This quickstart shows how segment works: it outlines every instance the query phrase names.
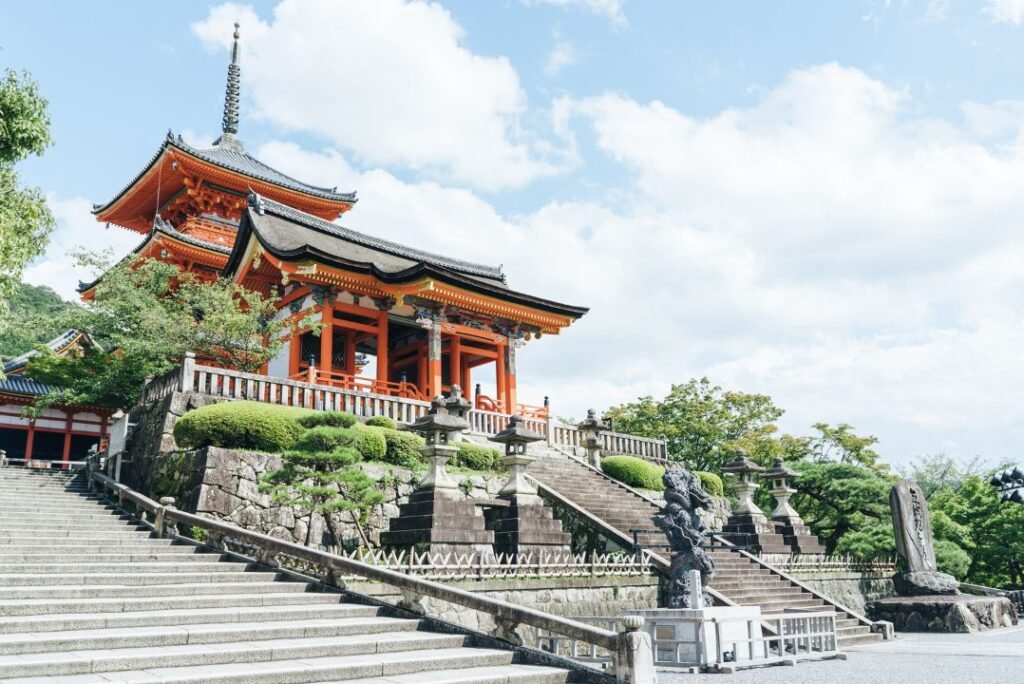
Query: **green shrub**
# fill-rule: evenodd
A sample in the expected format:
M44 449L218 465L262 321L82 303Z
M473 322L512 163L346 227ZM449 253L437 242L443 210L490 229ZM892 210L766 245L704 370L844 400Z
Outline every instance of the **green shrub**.
M387 452L387 443L383 428L358 425L348 430L354 434L350 445L360 452L365 460L380 461L384 460Z
M721 477L714 473L703 471L692 471L698 477L705 491L711 496L720 497L724 496L724 486Z
M424 444L424 439L412 433L391 429L382 428L381 430L386 442L386 452L384 460L388 463L407 468L412 468L422 461L422 456L420 449Z
M319 426L329 426L346 428L351 427L357 423L358 419L352 414L343 412L329 411L318 411L308 413L300 418L300 423L307 428L313 428Z
M476 471L490 471L498 468L498 460L502 454L496 449L487 447L464 441L454 442L458 450L457 454L452 459L452 465Z
M394 420L385 416L374 416L366 420L365 425L370 426L384 428L395 430L397 426Z
M622 455L617 455L604 458L601 463L601 468L604 473L628 486L659 491L664 489L662 478L665 471L662 467L635 457Z
M294 445L296 450L312 453L317 452L329 452L337 447L351 445L354 439L353 431L349 428L338 427L329 425L319 425L305 431Z
M212 446L273 452L279 452L291 448L304 431L299 421L308 414L305 410L296 408L244 401L229 401L210 405L188 412L177 421L174 430L175 439L179 445L190 448Z
M961 580L965 578L971 563L971 556L954 542L946 540L936 540L934 546L937 569L941 572L945 572Z

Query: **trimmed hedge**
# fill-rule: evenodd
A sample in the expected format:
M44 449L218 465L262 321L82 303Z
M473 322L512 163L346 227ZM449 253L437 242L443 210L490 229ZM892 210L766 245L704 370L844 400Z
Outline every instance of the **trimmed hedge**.
M496 449L487 447L464 441L459 441L454 443L458 450L451 460L453 466L480 471L491 471L499 468L498 460L502 454Z
M353 431L349 428L338 427L329 425L321 425L306 430L293 446L296 450L308 452L328 452L337 447L351 445L354 439Z
M724 496L724 486L721 477L714 473L703 471L692 471L698 477L705 491L711 496L720 497Z
M329 426L346 428L351 427L359 422L356 416L350 413L333 411L316 411L308 413L300 418L300 423L307 428L313 428L319 426Z
M422 455L419 449L425 444L424 439L413 433L390 429L380 429L386 441L386 451L384 461L391 464L407 468L413 468L422 462Z
M395 430L397 426L394 420L385 416L373 416L366 420L365 425L370 426L390 429Z
M291 448L304 432L304 426L299 422L310 413L303 409L246 401L231 401L208 405L188 412L177 421L174 430L174 436L179 445L189 448L212 446L273 452L281 452Z
M387 443L383 428L358 425L348 430L354 434L350 445L361 453L365 460L380 461L385 459L387 448Z
M661 491L665 489L662 480L665 471L663 467L657 465L635 457L622 455L614 455L602 459L601 468L604 473L628 486L633 487Z

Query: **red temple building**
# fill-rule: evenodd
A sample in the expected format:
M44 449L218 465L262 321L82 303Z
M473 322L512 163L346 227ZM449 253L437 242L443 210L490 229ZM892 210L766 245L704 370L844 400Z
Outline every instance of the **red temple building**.
M524 342L559 332L587 312L585 308L558 303L509 288L501 269L432 253L374 237L333 223L356 204L355 194L308 185L271 168L248 153L237 135L239 114L238 30L236 26L220 137L209 148L194 147L170 133L145 168L111 200L93 209L98 220L145 235L128 260L158 259L205 278L227 277L250 289L281 298L279 314L296 322L282 353L264 368L269 377L299 379L337 388L423 401L456 386L472 388L479 367L493 365L494 396L476 396L476 408L508 414L545 415L544 407L521 405L517 394L516 351ZM325 324L320 335L302 329L299 322L312 318ZM96 282L81 287L83 299L92 296Z

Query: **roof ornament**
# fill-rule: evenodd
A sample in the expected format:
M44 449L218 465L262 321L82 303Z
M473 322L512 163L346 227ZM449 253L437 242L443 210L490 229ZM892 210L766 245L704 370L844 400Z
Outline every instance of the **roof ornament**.
M240 90L239 43L239 23L235 22L234 26L233 43L231 55L231 61L228 67L228 72L224 106L224 112L222 120L222 135L214 144L220 146L229 146L241 148L241 143L234 136L238 133L239 115Z
M250 186L247 198L247 202L250 208L256 211L257 215L264 215L266 210L265 204L262 196L258 195Z

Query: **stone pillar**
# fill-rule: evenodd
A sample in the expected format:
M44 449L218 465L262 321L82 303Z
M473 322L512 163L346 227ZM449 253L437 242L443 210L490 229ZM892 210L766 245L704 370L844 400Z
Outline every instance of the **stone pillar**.
M597 418L594 409L588 409L587 418L576 425L581 437L581 444L586 449L588 463L599 471L601 467L601 460L602 434L608 430L608 426Z
M789 554L790 550L782 536L768 520L764 513L753 501L753 496L759 486L754 480L755 475L762 473L765 469L747 458L746 451L737 448L734 460L722 468L723 472L735 476L731 487L739 500L723 529L728 540L741 546L748 546L753 552Z
M771 515L771 519L778 533L782 535L785 542L794 553L805 554L823 554L825 549L818 539L804 523L797 512L789 503L789 498L797 491L790 486L790 481L799 474L786 466L782 458L776 458L771 469L763 473L762 477L768 485L772 487L771 491L777 503Z
M434 399L430 412L410 425L410 429L422 435L426 442L422 451L428 463L428 470L410 496L408 502L399 506L399 515L389 521L389 531L381 533L381 545L390 549L437 553L476 554L481 557L490 557L493 553L494 534L486 528L485 521L474 502L465 500L456 483L448 474L445 467L449 458L458 450L453 445L457 434L468 427L468 422L447 412L444 397L439 396Z
M486 513L487 527L494 532L496 551L501 554L520 555L532 555L536 558L571 555L571 535L564 532L560 521L554 519L552 512L539 497L536 489L526 477L527 466L535 460L527 448L530 443L543 440L542 436L524 427L517 416L512 416L507 428L490 439L505 446L505 454L500 461L510 470L509 478L499 493L499 498L508 505L490 507Z

